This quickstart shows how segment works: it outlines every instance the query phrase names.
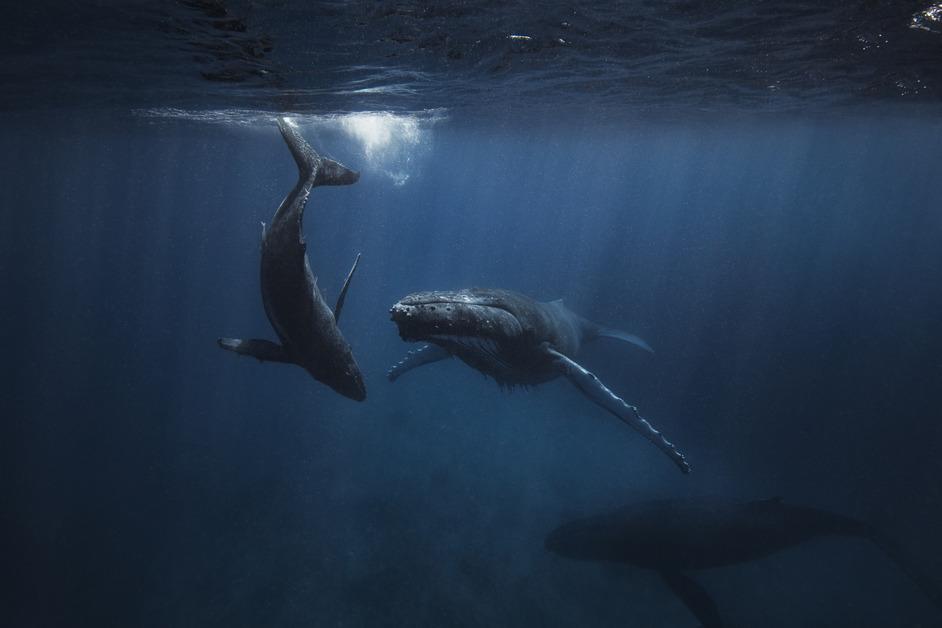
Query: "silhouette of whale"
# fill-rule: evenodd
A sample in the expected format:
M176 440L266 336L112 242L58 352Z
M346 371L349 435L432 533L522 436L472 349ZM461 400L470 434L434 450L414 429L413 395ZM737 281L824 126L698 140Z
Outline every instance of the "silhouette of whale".
M685 572L725 566L754 560L820 536L836 535L866 538L875 543L928 595L933 604L942 609L942 592L895 544L866 524L849 517L813 508L784 504L780 498L746 502L703 498L686 500L667 500L638 503L609 513L577 519L560 525L545 538L545 549L569 559L630 564L658 572L664 581L706 628L721 628L723 623L715 603L704 589Z

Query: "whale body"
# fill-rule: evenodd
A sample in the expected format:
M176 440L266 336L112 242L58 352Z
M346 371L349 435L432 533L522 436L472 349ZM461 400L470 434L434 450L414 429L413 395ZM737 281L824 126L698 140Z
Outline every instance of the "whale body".
M540 302L522 294L508 290L488 288L472 288L456 291L421 292L406 296L393 305L390 312L403 340L429 343L409 353L389 371L388 378L393 381L409 370L454 356L506 387L537 385L563 375L587 397L635 429L660 449L686 474L690 468L684 455L643 417L634 406L629 405L574 359L583 344L600 337L615 338L652 352L645 340L631 334L599 325L579 316L567 308L562 301Z
M815 508L786 504L779 498L744 502L712 498L661 500L633 504L620 509L563 523L546 537L544 544L547 551L574 560L628 564L655 571L706 628L720 628L724 625L716 604L703 587L686 572L726 566L756 560L818 537L833 536L860 537L871 541L884 551L929 597L933 603L942 610L942 596L937 585L929 578L887 537L865 523L843 515Z
M314 379L327 385L342 395L357 401L365 400L366 390L362 375L350 347L337 325L349 285L359 261L359 254L345 281L333 311L326 303L311 269L302 232L303 217L309 194L314 187L325 185L351 185L359 179L359 174L337 162L320 156L307 144L298 131L286 118L279 118L278 127L298 166L300 179L276 211L270 225L262 228L260 276L263 307L281 343L260 339L219 338L218 343L221 348L264 361L294 364L304 368Z

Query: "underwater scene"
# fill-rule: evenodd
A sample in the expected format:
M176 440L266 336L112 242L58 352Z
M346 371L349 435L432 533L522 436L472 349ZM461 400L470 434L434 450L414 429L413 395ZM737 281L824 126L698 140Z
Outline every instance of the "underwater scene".
M842 2L691 0L592 2L201 0L8 2L0 58L0 338L6 353L0 380L0 513L3 535L0 625L14 627L613 626L643 628L942 627L942 5L931 0Z

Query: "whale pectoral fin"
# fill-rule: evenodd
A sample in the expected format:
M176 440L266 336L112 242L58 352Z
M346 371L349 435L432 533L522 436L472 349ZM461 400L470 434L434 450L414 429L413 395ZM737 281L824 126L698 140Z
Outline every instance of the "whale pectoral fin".
M334 310L334 316L335 322L339 321L340 314L342 309L351 280L356 270L361 257L361 253L358 253L354 262L344 282L339 294Z
M663 580L674 593L678 596L701 623L704 628L722 628L724 624L714 601L702 586L689 576L676 571L663 571L659 573Z
M449 352L443 348L436 345L423 345L422 347L408 352L403 358L387 372L387 376L390 381L394 381L406 372L427 364L443 360L452 356Z
M259 339L252 339L248 340L225 338L219 338L217 342L221 348L243 355L254 357L260 361L266 361L288 363L293 363L282 346L267 340Z
M685 473L689 473L690 467L682 453L645 419L641 416L636 407L628 404L609 389L592 373L566 356L554 350L547 344L544 348L552 358L557 369L564 375L590 399L635 429L660 449Z

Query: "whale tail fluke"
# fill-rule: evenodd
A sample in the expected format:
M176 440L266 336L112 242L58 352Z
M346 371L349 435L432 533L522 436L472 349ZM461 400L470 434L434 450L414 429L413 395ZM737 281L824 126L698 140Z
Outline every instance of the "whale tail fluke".
M360 176L359 172L348 168L342 164L333 160L327 158L321 157L313 185L315 186L327 185L331 186L350 185L357 182Z
M305 141L294 124L284 117L280 117L277 121L279 129L295 160L299 170L301 181L312 181L312 187L326 185L349 185L357 182L360 174L338 162L321 156Z
M942 612L942 587L901 548L898 543L880 531L868 526L865 536L882 550L898 567L928 598L938 609Z
M266 361L288 363L293 363L282 346L267 340L259 339L253 339L247 340L227 338L219 338L217 341L219 346L224 349L241 355L245 355L253 357L260 361Z
M583 337L586 342L594 340L601 337L611 338L623 341L636 346L650 353L654 353L653 349L645 340L638 336L621 330L600 325L590 320L581 317L577 317L581 326Z
M654 353L653 348L644 340L638 336L621 330L600 325L573 312L565 306L563 299L556 299L545 304L568 316L580 330L584 343L602 337L613 338L636 346L650 353Z

